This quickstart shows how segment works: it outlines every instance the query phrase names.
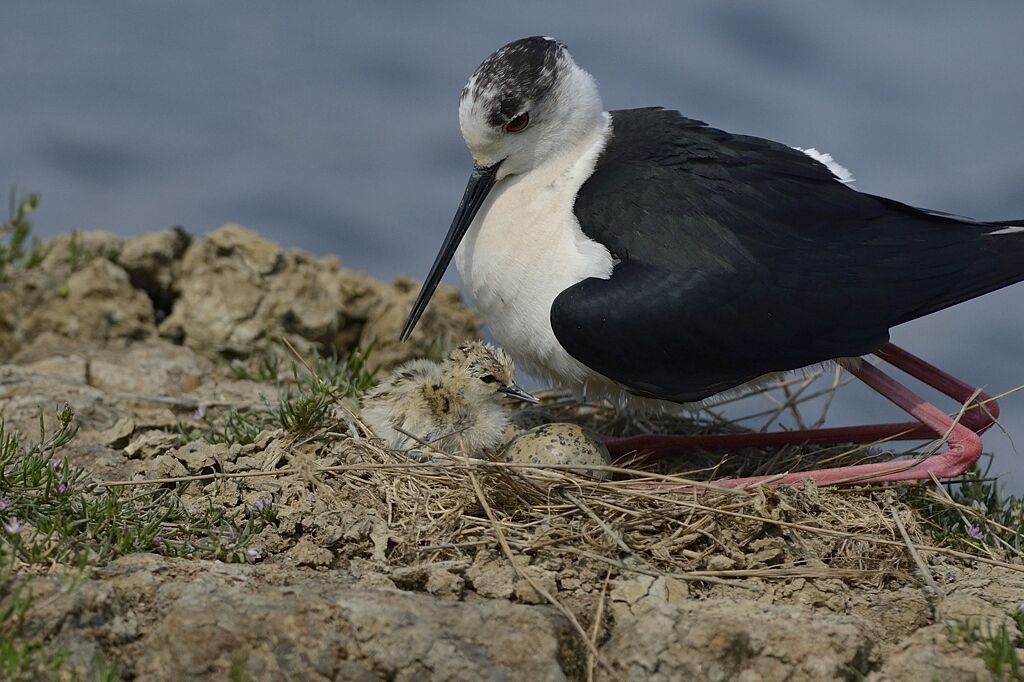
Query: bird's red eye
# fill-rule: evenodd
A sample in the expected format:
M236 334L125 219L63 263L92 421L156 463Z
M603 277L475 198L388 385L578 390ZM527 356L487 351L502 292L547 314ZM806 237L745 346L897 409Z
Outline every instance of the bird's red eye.
M523 131L528 126L530 119L528 112L524 112L517 115L511 119L505 124L504 128L507 132L516 133Z

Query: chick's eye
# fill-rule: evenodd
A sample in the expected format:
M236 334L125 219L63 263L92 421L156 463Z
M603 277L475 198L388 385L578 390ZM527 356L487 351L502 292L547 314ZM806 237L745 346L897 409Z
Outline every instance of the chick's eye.
M495 383L499 380L494 376L490 374L481 377L481 381L485 383L492 384L490 383Z
M524 112L517 115L511 119L505 124L504 128L507 132L516 133L523 131L528 126L530 119L529 112Z

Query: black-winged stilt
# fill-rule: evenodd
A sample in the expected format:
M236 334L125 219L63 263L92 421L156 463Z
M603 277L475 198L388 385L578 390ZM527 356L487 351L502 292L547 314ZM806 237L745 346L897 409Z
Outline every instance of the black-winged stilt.
M764 434L608 439L613 449L711 447L947 437L948 451L928 458L795 473L775 481L860 482L954 476L963 472L981 453L979 433L995 422L995 401L889 343L889 328L1024 279L1024 220L983 222L915 208L851 188L828 157L764 139L728 133L660 108L605 112L595 82L555 39L536 37L514 41L489 56L473 74L462 93L458 118L475 165L464 197L407 322L402 338L409 335L454 255L469 296L501 345L529 372L564 385L586 385L590 392L634 395L685 404L701 403L780 373L835 360L917 419L912 423ZM967 406L960 419L953 419L859 358L874 354Z

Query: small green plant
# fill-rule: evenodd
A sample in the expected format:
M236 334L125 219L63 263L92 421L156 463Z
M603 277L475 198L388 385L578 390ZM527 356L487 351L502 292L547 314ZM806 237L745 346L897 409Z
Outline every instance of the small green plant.
M240 652L233 655L231 659L229 671L229 678L230 682L253 682L253 679L248 672L247 669L249 654L245 652Z
M375 383L376 369L370 369L368 358L373 349L364 352L356 351L342 358L317 356L313 365L308 371L293 361L293 371L294 383L298 388L294 396L288 390L277 406L276 412L281 428L293 433L300 434L312 432L322 425L334 403L359 397Z
M120 258L121 248L120 243L108 246L90 246L81 236L79 230L73 230L67 243L67 251L64 260L72 273L79 271L90 262L97 258L104 258L116 264Z
M187 425L179 421L178 426L181 444L195 440L202 440L214 444L240 444L245 445L253 443L263 431L277 428L276 417L270 412L257 408L237 408L231 405L222 413L205 419L205 415L198 419L204 419L206 423Z
M280 352L274 344L265 341L250 357L247 361L239 358L233 359L228 366L235 379L262 382L273 382L278 379L280 364Z
M355 399L359 398L377 383L378 368L371 366L369 362L373 349L372 342L364 351L356 350L339 359L336 355L326 357L317 355L313 369L316 375L327 386L334 397L339 400L348 398Z
M1018 680L1024 679L1021 673L1020 663L1017 654L1016 643L1004 624L998 632L991 635L983 641L983 647L982 657L986 667L997 679Z
M19 199L16 189L12 188L9 200L9 219L0 226L0 282L6 280L10 272L30 269L40 264L47 254L47 250L37 237L33 236L29 216L39 205L39 194L29 193Z
M368 360L371 350L355 351L340 358L333 356L317 356L308 370L296 361L292 361L292 381L285 385L278 381L279 399L273 402L262 396L262 405L241 408L233 406L210 416L204 408L197 409L190 424L179 422L178 427L182 442L201 439L211 443L252 443L265 430L282 429L295 435L310 435L325 425L334 404L343 401L355 401L376 383L376 370L369 365ZM278 378L278 362L276 352L263 348L253 369L233 362L231 371L238 378L267 381Z
M312 432L322 425L329 412L334 400L328 385L321 380L317 379L309 384L300 387L295 396L289 393L284 396L278 405L275 412L277 421L284 430L296 434L306 434Z
M23 680L44 679L54 676L64 664L65 656L58 652L47 652L41 642L22 636L22 625L24 616L31 604L31 596L25 580L14 574L11 555L0 545L0 680Z
M70 680L74 682L113 682L122 678L120 665L98 654L92 663L91 670L86 672L67 668L67 654L26 633L24 626L24 618L32 604L33 598L27 579L14 571L14 556L0 543L0 680L34 682L40 680Z
M947 482L945 490L914 491L908 498L930 524L932 535L937 542L969 551L976 550L979 545L1020 556L1024 554L1024 500L1004 493L996 480L990 477L988 471L992 461L990 457L984 470L974 466L959 479Z
M90 256L89 252L81 240L78 230L73 230L67 245L67 253L66 260L71 272L76 272L89 260Z
M98 654L93 663L93 671L90 682L117 682L122 679L122 668L117 662L108 660Z
M1004 622L996 629L984 628L976 622L969 620L955 623L950 627L949 637L950 641L956 643L981 644L981 656L987 670L998 680L1009 680L1020 681L1024 678L1017 652L1018 648L1023 643ZM1015 623L1024 622L1019 609L1013 616Z

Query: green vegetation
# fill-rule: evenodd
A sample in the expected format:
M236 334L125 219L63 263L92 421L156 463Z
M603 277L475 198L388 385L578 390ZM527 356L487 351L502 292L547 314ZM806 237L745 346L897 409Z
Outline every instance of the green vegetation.
M959 480L945 483L941 490L913 491L909 498L929 523L935 543L973 553L983 552L999 557L1024 557L1024 499L1004 494L996 479L988 477L991 458L983 471L974 466ZM981 644L981 656L988 671L998 680L1024 680L1024 675L1018 657L1018 649L1024 646L1024 639L1018 633L1024 633L1024 602L1013 614L1017 632L1003 624L992 632L973 622L963 622L953 625L950 634L951 641Z
M67 245L67 249L64 259L71 273L77 272L94 259L100 257L105 258L117 264L120 254L120 247L99 248L91 247L84 243L78 230L73 230Z
M24 632L23 619L32 602L33 598L26 579L15 574L13 564L13 557L4 545L0 543L0 679L12 682L34 682L40 680L70 680L74 682L111 682L121 679L120 666L98 656L87 673L67 669L67 656L65 652L48 648L38 639Z
M996 479L989 476L990 458L984 470L972 466L959 480L947 482L941 490L913 491L909 498L929 523L935 542L975 553L981 548L1004 555L1024 556L1024 499L1005 494Z
M82 244L78 230L73 230L67 246L66 262L67 262L71 272L77 272L91 257L91 255L86 247Z
M246 360L238 358L232 360L229 366L231 374L237 379L261 382L274 382L278 380L281 364L281 355L283 351L280 346L264 336L258 349Z
M312 365L306 366L293 359L291 363L291 381L285 382L279 378L281 359L279 346L268 344L245 363L238 361L231 362L231 371L236 378L273 383L281 398L274 404L264 396L262 404L246 407L231 406L210 416L200 407L190 424L179 423L182 443L200 439L212 443L251 443L265 430L282 429L292 434L313 437L326 425L335 404L345 401L353 402L376 383L376 370L369 365L370 350L356 351L342 357L318 355Z
M998 629L986 628L973 621L955 623L950 630L950 641L972 644L977 643L981 644L981 656L987 669L995 680L1010 680L1017 681L1024 680L1024 676L1017 652L1018 648L1024 645L1024 639L1003 623ZM1024 624L1024 613L1019 608L1013 616L1018 629Z
M31 223L28 217L37 207L39 202L39 194L31 193L19 199L16 189L11 189L9 201L9 219L0 226L0 282L6 280L11 273L36 267L46 256L47 250L39 240L31 234Z
M104 563L131 552L150 551L172 556L182 556L240 562L252 560L247 551L250 540L268 524L266 517L254 510L241 519L210 507L203 509L185 509L175 489L166 488L134 490L97 488L82 469L71 466L59 451L73 439L76 429L71 409L66 406L58 413L56 430L48 436L41 416L39 443L25 444L17 433L8 432L0 419L0 515L4 544L8 552L22 562L48 564L55 562L84 566Z
M8 558L0 553L0 560L4 561L0 569L0 679L9 680L31 680L52 678L64 666L65 658L64 653L48 651L44 648L41 642L22 636L22 619L31 603L31 598L24 580L14 576Z

